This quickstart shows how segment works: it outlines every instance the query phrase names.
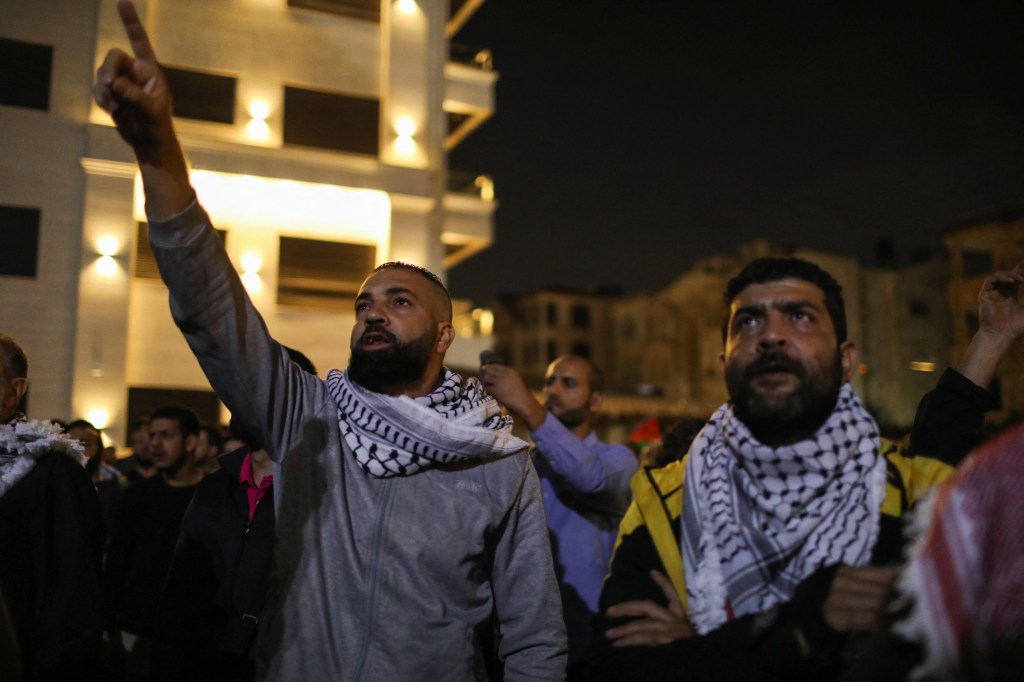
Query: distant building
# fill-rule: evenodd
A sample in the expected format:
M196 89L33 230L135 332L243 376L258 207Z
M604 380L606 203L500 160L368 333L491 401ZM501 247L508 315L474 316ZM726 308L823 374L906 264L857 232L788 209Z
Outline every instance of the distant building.
M276 338L303 351L322 369L346 365L353 296L364 274L388 259L417 262L439 273L491 243L494 188L489 179L448 173L446 152L493 113L496 76L488 51L456 49L451 40L481 1L399 0L266 0L136 2L173 88L177 129L194 170L192 178L254 300ZM112 0L74 2L6 2L0 10L0 67L13 74L0 93L0 216L5 246L0 252L0 328L23 343L33 363L30 410L36 417L88 417L122 444L128 419L166 401L187 402L208 419L217 419L221 408L169 315L166 290L156 273L147 242L144 210L134 160L103 112L90 103L94 69L111 46L129 47ZM477 365L479 316L464 312L456 322L464 339L454 345L449 362L462 367Z

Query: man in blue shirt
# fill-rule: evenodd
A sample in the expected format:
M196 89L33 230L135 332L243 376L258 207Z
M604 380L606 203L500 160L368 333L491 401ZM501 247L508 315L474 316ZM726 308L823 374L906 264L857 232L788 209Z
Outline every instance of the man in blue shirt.
M529 429L535 448L534 464L539 473L566 625L569 634L570 668L581 656L592 634L591 616L597 611L602 581L608 567L619 523L631 500L630 479L637 466L637 459L626 446L601 442L592 429L603 401L603 373L594 363L583 357L568 355L556 359L547 369L542 403L535 398L517 371L499 363L487 363L481 369L481 378L486 389Z

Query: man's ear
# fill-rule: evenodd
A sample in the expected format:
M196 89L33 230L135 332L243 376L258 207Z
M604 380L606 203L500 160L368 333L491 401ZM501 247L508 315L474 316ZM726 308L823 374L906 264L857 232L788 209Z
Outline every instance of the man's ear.
M453 325L449 322L445 321L438 324L438 336L436 346L436 353L444 355L453 342L455 337L455 333Z
M591 412L598 412L603 405L603 392L597 391L592 391L589 400L589 408Z
M187 452L194 455L198 446L199 439L198 435L193 434L186 437L185 442L185 447Z
M859 358L855 344L851 341L846 341L839 345L840 356L842 365L842 376L844 382L849 381L852 376L854 369L857 367Z
M725 354L724 349L720 354L719 358L720 362L720 372L721 376L725 377Z
M15 397L15 404L19 403L27 390L29 381L26 377L20 377L8 382Z

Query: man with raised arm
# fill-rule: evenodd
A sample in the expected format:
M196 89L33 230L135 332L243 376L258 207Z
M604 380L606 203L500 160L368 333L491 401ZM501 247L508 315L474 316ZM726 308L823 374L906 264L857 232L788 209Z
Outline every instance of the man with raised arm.
M708 421L683 460L661 469L640 471L633 480L635 500L624 518L602 597L604 639L594 650L590 679L698 680L830 680L843 674L847 646L857 647L859 636L880 626L895 575L890 566L902 557L902 515L925 490L952 474L951 466L927 457L909 457L885 440L848 381L857 363L854 345L846 336L845 308L840 286L827 272L805 260L767 258L751 262L726 285L722 364L729 399Z
M604 396L604 374L595 363L584 357L567 355L555 359L547 368L543 391L544 403L538 401L515 369L498 362L488 362L481 367L480 378L487 390L530 430L530 437L534 444L534 461L540 477L569 642L569 680L576 679L578 666L593 634L592 622L597 611L602 581L607 571L619 524L631 500L630 479L637 467L637 458L626 446L600 442L594 427Z
M566 643L537 477L524 444L509 433L510 423L475 381L465 383L442 364L454 337L449 294L436 276L416 266L389 262L371 273L357 294L349 370L329 372L326 382L299 369L268 333L190 187L186 163L172 126L170 94L140 19L130 1L118 5L134 54L112 49L98 72L95 96L137 155L144 185L152 246L170 294L172 313L215 390L246 430L258 436L274 461L277 518L276 573L269 615L259 628L258 678L278 680L480 680L497 661L505 680L555 680L564 677Z

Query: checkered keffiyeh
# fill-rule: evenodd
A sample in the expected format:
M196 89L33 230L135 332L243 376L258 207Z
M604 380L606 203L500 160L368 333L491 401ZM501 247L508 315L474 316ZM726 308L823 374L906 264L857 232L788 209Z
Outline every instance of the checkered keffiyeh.
M429 395L415 398L403 396L392 397L367 390L349 379L347 371L331 370L327 377L328 387L338 406L339 424L346 443L354 453L361 467L370 477L385 478L410 475L427 466L470 459L501 457L529 447L525 442L511 435L512 419L501 414L500 405L484 391L477 379L471 377L464 386L460 375L446 369L441 385Z
M699 633L708 633L733 617L765 611L790 600L798 584L819 568L834 564L862 565L867 562L878 534L880 510L885 491L885 459L879 455L879 433L876 425L849 384L843 384L834 411L812 439L774 448L759 443L727 404L718 409L694 443L686 464L684 505L682 521L682 545L690 618Z

